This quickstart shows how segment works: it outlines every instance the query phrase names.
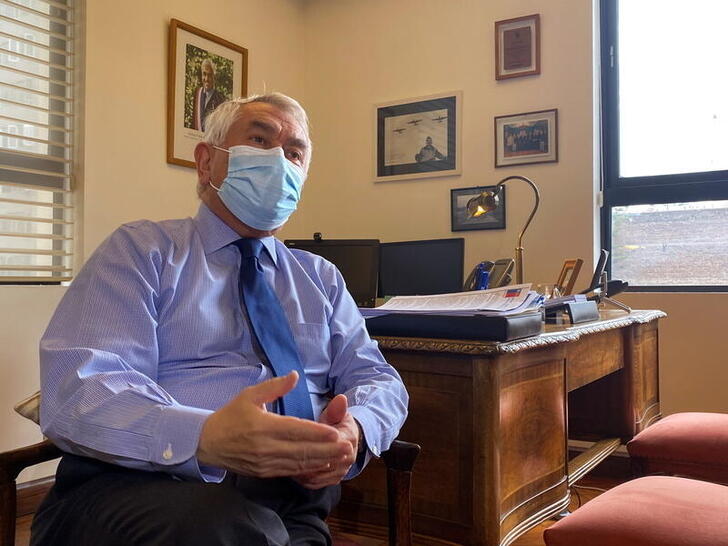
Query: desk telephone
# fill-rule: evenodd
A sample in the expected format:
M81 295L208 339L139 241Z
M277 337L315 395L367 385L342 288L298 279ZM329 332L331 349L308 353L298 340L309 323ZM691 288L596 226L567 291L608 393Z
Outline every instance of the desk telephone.
M495 261L483 261L477 264L468 276L463 287L463 291L479 290L496 288L510 284L512 278L511 274L515 263L513 258L503 258Z

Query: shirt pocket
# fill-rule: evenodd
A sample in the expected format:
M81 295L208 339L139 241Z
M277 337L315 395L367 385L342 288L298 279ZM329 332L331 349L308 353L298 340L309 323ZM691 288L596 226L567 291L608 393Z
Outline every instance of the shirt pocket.
M293 335L306 376L309 392L319 394L329 392L328 378L331 366L331 348L330 331L327 324L311 323L296 323L291 325Z

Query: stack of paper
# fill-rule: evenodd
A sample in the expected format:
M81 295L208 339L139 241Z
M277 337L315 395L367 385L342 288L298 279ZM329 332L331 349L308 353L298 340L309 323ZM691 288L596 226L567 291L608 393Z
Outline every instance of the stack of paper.
M391 313L435 314L456 315L476 315L503 316L511 315L538 309L543 302L543 296L530 290L531 284L523 284L509 286L488 290L482 290L445 294L422 296L400 296L394 297L381 306L373 309L364 308L360 309L364 318L379 316Z

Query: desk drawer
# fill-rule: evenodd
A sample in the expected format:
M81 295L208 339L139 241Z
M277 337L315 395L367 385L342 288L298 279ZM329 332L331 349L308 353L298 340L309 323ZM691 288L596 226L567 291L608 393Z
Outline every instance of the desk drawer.
M623 334L621 330L610 330L582 338L567 347L567 360L566 364L567 382L567 388L569 392L603 377L624 367L624 343Z

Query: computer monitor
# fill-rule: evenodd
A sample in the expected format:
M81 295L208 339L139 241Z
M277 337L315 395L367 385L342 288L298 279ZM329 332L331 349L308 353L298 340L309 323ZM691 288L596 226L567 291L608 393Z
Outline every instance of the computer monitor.
M464 238L443 239L382 243L380 247L379 282L378 297L405 295L426 295L457 292L462 292L464 259Z
M365 239L353 239L349 240L339 239L310 239L306 240L285 240L284 243L288 248L304 250L323 257L337 266L343 277L350 293L359 307L374 307L376 297L379 266L379 240Z

